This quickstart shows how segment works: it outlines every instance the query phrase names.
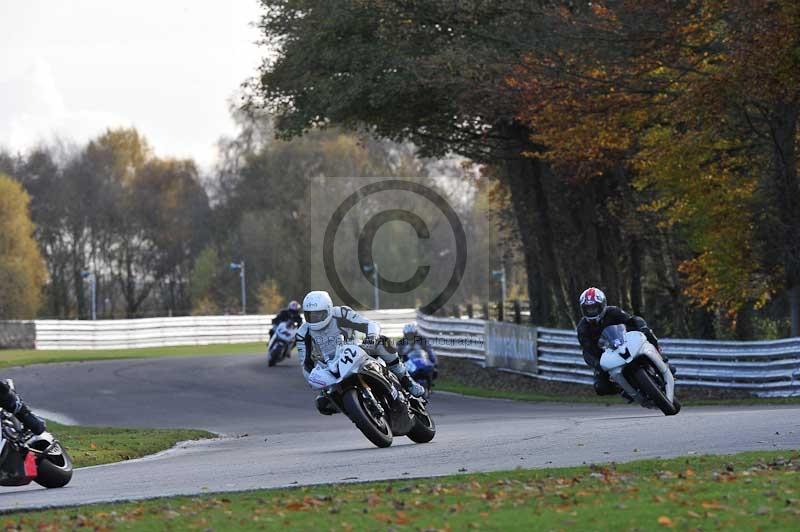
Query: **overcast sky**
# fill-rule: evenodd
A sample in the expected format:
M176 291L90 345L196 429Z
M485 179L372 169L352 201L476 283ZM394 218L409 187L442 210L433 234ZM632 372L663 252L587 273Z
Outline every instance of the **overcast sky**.
M215 142L221 135L234 133L227 101L235 95L241 82L255 73L262 51L254 43L260 35L249 24L259 18L258 0L140 0L127 2L106 0L0 0L0 146L23 151L39 142L52 140L55 135L81 143L101 133L106 127L135 126L145 135L159 156L192 157L206 169L215 159Z

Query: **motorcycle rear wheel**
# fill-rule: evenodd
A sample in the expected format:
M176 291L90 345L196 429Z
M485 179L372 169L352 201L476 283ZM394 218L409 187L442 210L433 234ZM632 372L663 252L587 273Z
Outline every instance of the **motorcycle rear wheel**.
M433 419L425 409L419 410L414 407L413 411L415 418L415 422L413 427L407 435L407 437L416 443L428 443L433 439L436 433L436 427Z
M633 377L640 391L646 395L666 416L676 415L680 410L669 401L664 393L661 389L652 379L644 367L637 367L634 373Z
M384 448L391 446L393 439L393 435L387 419L384 416L377 420L370 414L368 410L363 404L361 395L358 389L354 388L350 388L344 394L342 398L344 409L348 416L355 424L368 440L378 447Z
M70 481L73 474L73 465L70 457L65 449L61 446L61 452L57 455L43 455L39 460L37 464L38 471L37 476L34 481L40 485L48 489L65 487Z

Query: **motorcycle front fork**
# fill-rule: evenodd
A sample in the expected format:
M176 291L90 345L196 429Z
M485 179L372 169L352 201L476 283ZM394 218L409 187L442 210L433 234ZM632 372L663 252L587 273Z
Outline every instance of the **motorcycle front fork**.
M380 417L384 416L385 412L382 406L373 394L369 385L364 380L361 375L356 375L361 386L360 392L366 401L374 416Z

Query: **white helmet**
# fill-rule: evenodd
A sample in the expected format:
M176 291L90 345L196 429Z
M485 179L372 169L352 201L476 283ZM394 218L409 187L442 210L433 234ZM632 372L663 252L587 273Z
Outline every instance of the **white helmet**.
M333 304L330 295L325 291L311 291L304 297L302 305L305 320L309 328L315 330L320 330L327 326L332 318L332 314Z

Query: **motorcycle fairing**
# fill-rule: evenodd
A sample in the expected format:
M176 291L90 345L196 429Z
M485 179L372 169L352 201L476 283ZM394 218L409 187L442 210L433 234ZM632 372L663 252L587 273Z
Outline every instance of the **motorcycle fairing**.
M640 357L645 356L659 372L664 380L665 386L665 395L671 403L674 399L674 389L675 385L674 378L667 364L663 362L661 356L652 344L648 343L644 334L637 331L624 332L624 342L613 348L608 346L601 357L600 364L602 369L608 372L610 377L622 387L630 397L637 397L638 393L630 384L623 374L625 367L632 363Z

